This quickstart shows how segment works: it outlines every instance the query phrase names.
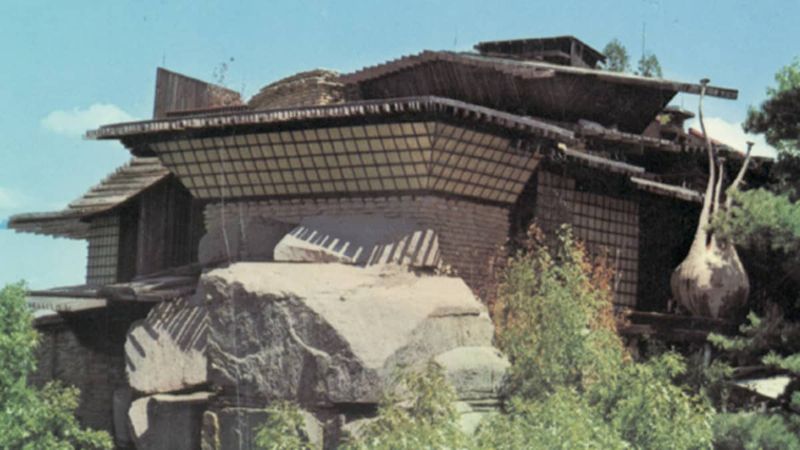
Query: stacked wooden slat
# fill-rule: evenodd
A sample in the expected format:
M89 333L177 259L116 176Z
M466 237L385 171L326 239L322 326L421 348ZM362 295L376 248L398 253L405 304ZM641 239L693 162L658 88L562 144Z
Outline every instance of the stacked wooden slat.
M130 162L116 170L82 196L69 204L64 210L52 212L19 214L11 217L9 221L9 227L19 232L24 232L76 239L88 239L90 230L86 218L106 212L120 205L167 176L170 172L155 158L133 158Z

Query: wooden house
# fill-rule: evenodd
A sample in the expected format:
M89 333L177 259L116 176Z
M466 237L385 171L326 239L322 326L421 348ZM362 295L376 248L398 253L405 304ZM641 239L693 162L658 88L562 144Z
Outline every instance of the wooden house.
M425 51L342 75L327 71L306 72L269 85L246 104L232 91L162 69L158 71L153 120L108 125L87 133L91 139L121 141L134 158L62 212L15 215L8 226L20 231L89 240L86 285L31 293L31 297L102 301L101 306L166 300L191 293L202 265L227 262L198 256L202 238L226 227L230 217L244 223L254 218L293 225L314 217L364 218L377 216L410 221L435 234L435 251L427 238L405 237L387 249L390 261L409 261L424 252L422 266L449 267L480 295L485 294L489 262L499 246L534 220L547 230L568 222L593 251L607 250L619 272L614 302L621 308L665 312L669 296L669 274L685 255L696 223L704 175L704 149L682 129L686 113L667 106L677 93L700 94L701 85L598 70L604 56L576 38L565 37L479 43L475 52ZM736 90L709 86L708 96L736 100ZM249 254L226 249L227 259L247 259ZM269 251L257 255L258 260L276 257ZM663 113L675 120L655 121ZM731 164L737 164L736 152L731 151Z

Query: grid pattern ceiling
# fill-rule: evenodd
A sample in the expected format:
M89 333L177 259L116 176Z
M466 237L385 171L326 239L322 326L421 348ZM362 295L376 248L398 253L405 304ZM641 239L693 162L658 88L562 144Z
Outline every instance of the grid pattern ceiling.
M529 150L517 148L517 144L509 138L443 122L419 121L332 127L286 131L257 132L199 138L183 138L149 144L164 164L177 175L195 197L202 199L225 198L270 197L435 191L503 203L514 202L540 159Z

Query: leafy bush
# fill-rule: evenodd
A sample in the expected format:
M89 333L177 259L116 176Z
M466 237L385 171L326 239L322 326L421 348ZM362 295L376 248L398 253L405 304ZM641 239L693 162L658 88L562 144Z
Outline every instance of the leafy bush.
M7 285L0 292L0 448L17 449L111 449L113 444L108 433L81 428L73 414L78 405L79 391L74 388L66 388L56 382L50 383L40 390L28 385L28 375L36 368L34 351L37 343L37 335L31 324L31 316L25 303L25 290L23 284Z
M255 443L258 448L266 450L301 450L312 449L309 438L305 430L305 421L299 408L294 404L287 402L280 402L266 408L267 420L257 431L255 438Z
M714 421L714 448L724 450L795 450L800 449L800 438L788 425L784 417L778 414L742 413L736 414L718 414Z
M365 425L359 437L351 440L345 448L356 450L377 449L397 450L408 449L462 449L471 448L472 444L459 427L459 414L455 407L456 393L446 379L443 369L431 360L422 371L408 370L400 376L397 390L389 394L383 399L378 416L375 420Z
M527 252L512 257L506 266L494 312L500 346L511 358L511 391L514 396L507 416L496 417L487 428L504 430L499 433L488 431L479 438L492 448L515 448L526 442L549 447L588 447L672 449L708 448L712 439L711 419L713 411L703 397L691 394L673 381L687 370L682 358L674 353L666 353L645 363L635 363L629 358L616 331L611 306L611 272L602 259L590 261L583 247L575 241L569 229L563 228L553 249L545 245L538 232L533 230Z
M601 385L611 383L624 359L623 345L616 333L615 322L612 314L610 272L602 259L595 264L588 259L582 245L575 241L569 228L564 228L560 231L557 248L551 252L538 230L532 229L526 249L508 262L499 287L499 293L494 309L498 343L512 361L510 388L512 393L527 398L537 398L552 391L559 386L574 386L582 393L593 384Z
M636 363L626 364L612 392L600 399L600 403L610 419L614 427L623 439L638 448L657 449L682 449L707 448L712 438L711 420L713 416L713 410L703 397L691 394L674 382L675 378L685 373L686 367L681 356L672 352L664 354L645 363Z
M537 449L622 449L628 447L611 425L607 423L597 409L588 404L585 398L567 388L559 387L550 395L536 401L526 401L520 398L511 399L507 414L496 414L482 424L476 436L477 448L507 450L526 448Z

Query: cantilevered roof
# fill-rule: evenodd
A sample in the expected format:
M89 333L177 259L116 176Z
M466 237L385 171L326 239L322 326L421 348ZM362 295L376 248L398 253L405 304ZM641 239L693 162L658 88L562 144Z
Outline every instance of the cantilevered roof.
M426 192L442 192L502 203L514 201L545 151L560 143L572 143L575 137L571 131L540 121L453 100L433 97L408 98L367 101L327 106L211 115L104 126L90 135L100 139L118 138L135 151L155 153L198 199L267 197L324 196Z
M52 212L19 214L11 217L8 226L19 232L25 232L77 239L85 239L88 234L88 224L81 219L107 211L127 201L142 191L169 175L169 171L159 162L158 158L135 158L115 171L81 197L72 202L64 210Z
M594 69L468 53L444 51L425 51L418 54L404 57L344 75L339 80L346 84L356 86L359 93L364 99L399 97L415 95L434 95L456 99L505 111L555 120L574 122L580 119L590 120L628 132L641 133L678 92L700 93L701 85ZM737 90L708 86L707 95L731 99L738 98Z
M524 133L529 133L548 138L571 142L575 135L570 131L543 121L451 99L433 96L418 96L412 97L368 100L321 106L266 110L240 111L172 118L168 119L123 123L103 126L96 130L89 131L85 137L92 139L120 139L124 142L138 142L137 138L149 135L168 134L183 132L216 130L263 125L276 125L287 124L292 122L376 117L407 114L430 113L494 125Z

